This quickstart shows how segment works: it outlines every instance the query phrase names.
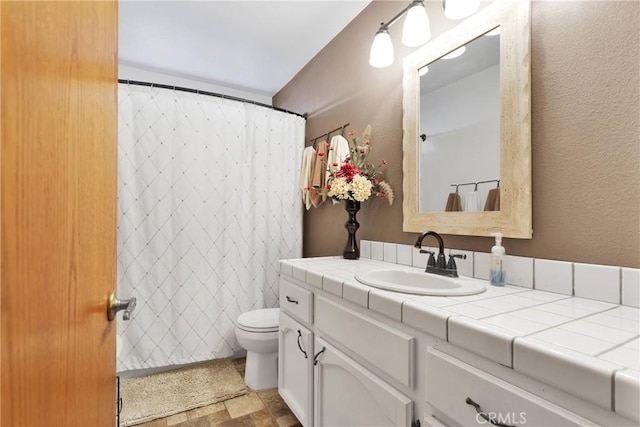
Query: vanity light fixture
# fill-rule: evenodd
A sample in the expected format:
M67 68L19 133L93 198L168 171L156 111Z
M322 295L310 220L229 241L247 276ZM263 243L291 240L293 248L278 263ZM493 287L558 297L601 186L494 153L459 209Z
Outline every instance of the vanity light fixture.
M417 47L427 42L431 38L430 24L428 16L425 9L423 0L413 0L408 6L386 23L382 23L375 36L371 49L369 62L371 66L378 68L383 68L391 65L394 61L393 47L388 29L399 20L402 16L407 15L404 23L403 30L402 42L405 46L412 47Z
M476 12L479 8L480 4L480 0L443 0L443 4L444 12L445 16L449 19L456 20L464 18Z
M415 47L423 45L431 38L430 23L427 13L422 0L418 1L413 1L408 7L406 16L403 27L402 44L409 47Z

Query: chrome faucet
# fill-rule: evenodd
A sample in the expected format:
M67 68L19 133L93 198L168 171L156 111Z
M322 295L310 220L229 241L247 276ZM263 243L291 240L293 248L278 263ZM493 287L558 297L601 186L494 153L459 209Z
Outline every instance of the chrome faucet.
M437 233L433 231L425 231L419 236L414 246L419 249L421 253L428 253L429 256L426 267L425 272L430 273L452 277L458 277L457 268L455 261L456 258L466 259L466 255L460 254L450 255L448 264L446 261L446 257L444 253L444 243L442 237ZM426 236L432 236L436 238L439 245L439 249L437 257L437 261L434 257L435 253L434 252L422 249L422 242Z

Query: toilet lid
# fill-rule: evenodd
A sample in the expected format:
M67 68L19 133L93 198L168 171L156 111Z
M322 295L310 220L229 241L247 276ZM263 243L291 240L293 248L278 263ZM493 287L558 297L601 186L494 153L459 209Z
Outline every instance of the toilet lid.
M237 320L237 326L243 329L253 331L261 331L265 332L270 331L277 330L279 325L279 308L271 308L267 309L260 309L247 312L240 315Z

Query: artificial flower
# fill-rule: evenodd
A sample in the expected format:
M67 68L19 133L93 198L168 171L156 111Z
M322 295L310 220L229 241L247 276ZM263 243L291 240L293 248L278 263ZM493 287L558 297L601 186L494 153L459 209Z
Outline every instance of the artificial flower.
M371 151L371 128L369 124L360 139L354 137L355 132L350 130L349 134L352 138L350 142L350 155L344 159L345 163L339 166L336 162L329 166L329 176L327 184L327 195L335 200L351 200L361 202L368 200L372 195L387 200L390 206L395 198L392 188L384 179L387 164L386 159L376 166L367 158Z

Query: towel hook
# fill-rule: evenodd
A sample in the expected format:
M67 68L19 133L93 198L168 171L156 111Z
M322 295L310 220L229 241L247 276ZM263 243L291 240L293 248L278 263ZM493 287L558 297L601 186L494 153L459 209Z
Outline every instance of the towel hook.
M341 136L344 137L345 133L345 129L347 125L346 124L342 126L341 131Z
M478 189L478 183L476 182L474 187L474 191L477 191Z

